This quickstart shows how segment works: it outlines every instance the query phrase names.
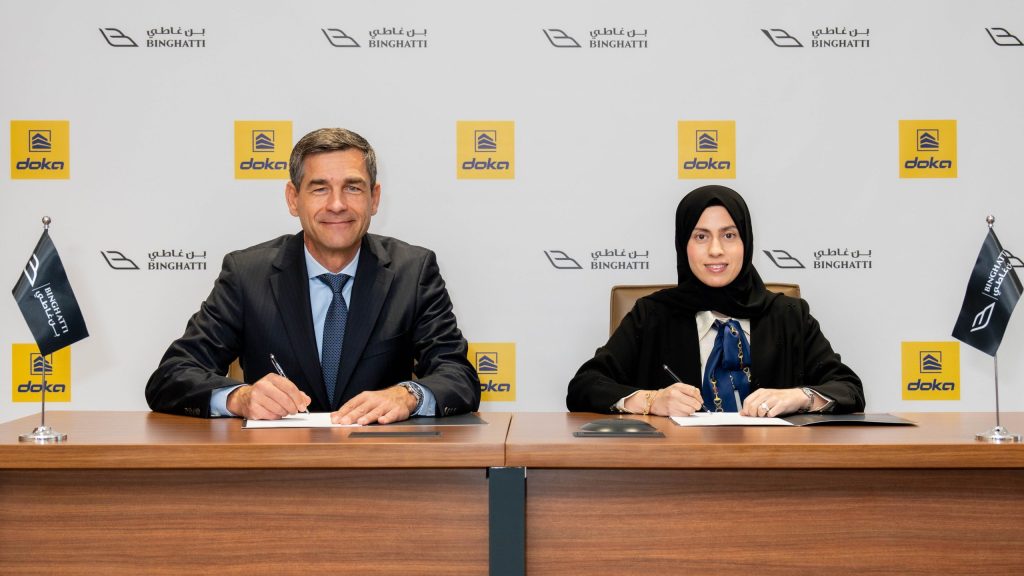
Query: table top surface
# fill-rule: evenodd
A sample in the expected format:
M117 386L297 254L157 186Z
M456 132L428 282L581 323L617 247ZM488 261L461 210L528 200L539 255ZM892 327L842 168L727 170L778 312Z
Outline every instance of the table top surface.
M665 434L660 438L580 438L572 436L584 423L611 416L585 413L480 413L486 425L450 426L428 425L380 426L357 428L244 430L239 419L203 419L145 412L50 411L46 423L69 437L65 443L50 445L21 444L17 438L40 424L38 415L0 424L0 469L134 468L145 469L361 468L483 468L499 466L546 468L753 469L817 468L1024 468L1024 444L993 444L975 441L975 434L995 426L994 413L899 413L917 426L680 427L667 418L631 415L622 417L646 421ZM1024 433L1024 413L1002 414L1002 425L1013 432ZM437 436L401 436L356 434L436 430Z
M621 416L648 422L664 433L664 438L574 437L573 433L589 421L615 416L581 413L551 414L516 413L510 427L506 449L506 465L546 468L767 468L1024 468L1024 444L990 444L976 441L974 436L995 426L995 413L896 413L917 426L822 425L798 427L680 427L668 418L632 415ZM1024 433L1024 413L1002 414L1001 425L1017 433Z
M448 426L412 425L306 429L242 429L242 420L233 418L205 419L148 412L48 411L46 425L69 436L65 443L45 445L18 442L19 435L31 432L39 423L39 414L0 424L0 468L391 468L482 468L504 465L504 443L511 417L508 413L480 414L486 425ZM437 436L405 436L369 435L384 432L410 432L439 431Z

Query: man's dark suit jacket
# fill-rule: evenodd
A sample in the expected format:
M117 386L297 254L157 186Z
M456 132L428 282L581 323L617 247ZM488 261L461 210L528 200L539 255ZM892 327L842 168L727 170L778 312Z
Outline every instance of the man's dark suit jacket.
M211 392L216 389L239 384L225 377L229 364L238 357L248 384L274 371L268 356L273 353L291 381L311 398L310 411L333 411L362 391L382 389L411 379L430 390L436 399L437 417L478 410L480 398L479 380L467 358L467 343L461 334L433 252L391 238L369 234L364 236L352 292L335 397L327 399L314 332L302 233L282 237L227 255L211 294L188 323L184 335L170 346L145 388L148 404L154 411L209 417Z

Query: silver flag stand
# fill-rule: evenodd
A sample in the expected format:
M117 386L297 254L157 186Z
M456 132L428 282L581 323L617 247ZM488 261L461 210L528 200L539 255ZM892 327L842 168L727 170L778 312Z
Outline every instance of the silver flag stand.
M20 435L19 442L30 442L42 444L57 443L63 442L67 440L67 434L60 433L47 426L45 420L45 407L47 383L46 382L47 367L52 365L52 354L51 357L51 363L47 362L46 356L43 356L41 410L41 421L40 426L36 427L31 433ZM42 220L44 226L44 230L49 228L51 221L50 216L44 216Z
M996 443L1017 443L1022 442L1022 436L1010 432L1000 425L1000 416L998 384L998 368L997 355L993 355L995 388L996 412L996 426L984 432L976 434L976 440L985 442Z
M42 372L42 400L41 421L40 426L36 427L31 433L20 435L19 442L50 443L59 443L67 440L67 434L60 433L47 426L45 420L45 405L47 384L46 380L47 366L46 357L44 357L44 364Z
M1022 436L1019 434L1013 434L1001 426L1000 417L998 375L998 367L997 354L993 354L995 391L996 413L996 426L984 432L976 434L975 439L979 441L994 443L1018 443L1022 441ZM993 227L995 219L994 215L987 215L986 222L990 230Z

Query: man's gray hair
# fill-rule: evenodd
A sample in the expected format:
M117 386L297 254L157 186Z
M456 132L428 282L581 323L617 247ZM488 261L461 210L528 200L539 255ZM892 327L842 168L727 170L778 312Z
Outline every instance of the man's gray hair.
M370 178L370 190L375 186L377 173L375 152L367 140L355 132L342 128L321 128L305 135L297 142L291 153L289 169L290 179L295 188L299 190L304 174L304 161L308 156L322 153L352 149L360 150L363 154L366 169Z

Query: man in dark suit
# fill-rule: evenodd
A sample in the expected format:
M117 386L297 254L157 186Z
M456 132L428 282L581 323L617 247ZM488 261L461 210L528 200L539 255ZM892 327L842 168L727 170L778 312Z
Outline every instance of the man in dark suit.
M293 149L285 195L290 213L299 218L303 231L228 254L211 294L189 321L183 336L171 345L146 386L147 401L154 411L201 416L240 416L252 419L275 419L301 411L331 411L335 423L389 423L416 416L445 416L477 410L480 398L479 381L466 357L468 346L459 329L433 252L395 239L366 233L380 202L381 186L376 181L376 156L370 144L359 135L344 129L319 129L303 137ZM223 376L237 357L243 369L246 385Z

